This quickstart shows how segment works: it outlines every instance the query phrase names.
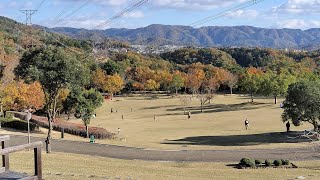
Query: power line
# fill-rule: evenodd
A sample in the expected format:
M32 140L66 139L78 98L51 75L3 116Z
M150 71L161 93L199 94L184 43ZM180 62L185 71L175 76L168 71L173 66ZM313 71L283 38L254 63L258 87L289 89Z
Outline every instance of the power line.
M148 2L150 0L141 0L137 1L127 7L120 12L110 18L104 22L95 27L94 29L101 29L105 26L109 25L114 21L129 13L130 12Z
M68 14L64 17L65 19L71 16L84 7L88 5L91 1L92 0L88 0L86 1L80 6L74 10L70 13Z
M241 10L256 4L260 3L265 0L250 0L246 2L231 8L227 9L224 11L214 15L210 16L207 17L189 24L189 26L198 26L211 21L224 16L228 14L236 11Z
M42 1L38 6L36 9L39 10L42 6L47 0L42 0Z
M71 2L67 5L66 6L64 9L62 9L56 17L50 21L49 22L48 24L50 25L58 23L61 19L60 18L65 14L68 12L68 8L70 8L67 6L73 6L77 4L78 3L80 2L78 1L73 1Z
M143 5L144 4L150 0L139 0L137 1L136 1L121 11L104 22L98 25L95 29L99 29L105 27L103 26L108 25L110 24L114 21L120 18L124 15ZM70 48L59 41L55 38L54 38L57 42L67 48Z
M56 38L55 38L54 35L50 36L50 38L51 38L59 44L68 49L69 49L74 52L80 53L80 52L73 49L61 42ZM67 8L64 8L58 15L55 19L50 22L53 23L59 20L58 18L59 18L64 15L64 14L68 12ZM88 4L89 0L87 0L86 3L85 3L81 6L69 14L70 15L71 15L82 8L83 7ZM40 8L42 4L46 1L48 0L43 0L38 7ZM43 31L43 32L47 34L45 35L49 34L44 28ZM71 4L74 5L78 2L76 1ZM35 39L31 37L32 41ZM23 32L21 32L24 34L27 34ZM31 26L28 27L32 28Z

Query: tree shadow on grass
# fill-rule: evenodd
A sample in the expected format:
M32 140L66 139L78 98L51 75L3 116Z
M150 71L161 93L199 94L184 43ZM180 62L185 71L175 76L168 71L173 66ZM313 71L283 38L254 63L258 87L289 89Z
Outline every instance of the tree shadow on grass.
M310 142L310 140L306 138L301 137L302 133L304 132L300 132L294 131L296 132L277 132L257 134L240 135L220 136L200 136L188 137L181 139L171 140L167 140L166 142L161 143L163 144L182 145L197 145L220 146L246 146L266 144L275 143L293 143L306 142Z
M140 110L150 110L164 108L173 107L177 107L177 105L166 105L164 106L152 106L143 108Z
M272 106L268 103L243 103L239 104L215 104L205 105L203 108L203 112L201 112L201 108L199 104L199 106L188 107L187 110L192 112L192 114L207 113L221 112L232 111L233 111L252 110L270 106ZM167 111L183 111L183 107L179 107L177 108L167 109ZM165 115L174 115L177 113L171 114L169 113Z

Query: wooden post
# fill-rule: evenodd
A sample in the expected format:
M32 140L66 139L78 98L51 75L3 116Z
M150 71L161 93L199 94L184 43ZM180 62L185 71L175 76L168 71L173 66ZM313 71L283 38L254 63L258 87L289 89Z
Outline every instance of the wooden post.
M64 136L64 128L61 128L61 137L63 140Z
M41 152L41 147L37 146L39 147L34 148L34 156L35 172L35 176L39 177L38 178L38 180L42 180L42 167Z
M6 172L7 171L9 170L9 154L5 154L3 155L2 156L2 165L3 163L2 167L4 167ZM2 141L2 149L4 149L8 146L6 141L4 141L6 140Z

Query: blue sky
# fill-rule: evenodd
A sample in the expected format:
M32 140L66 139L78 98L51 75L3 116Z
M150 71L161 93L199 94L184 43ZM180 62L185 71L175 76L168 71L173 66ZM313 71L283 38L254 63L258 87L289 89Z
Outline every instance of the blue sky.
M69 27L95 29L98 27L102 29L111 28L134 28L143 27L152 24L185 25L189 25L209 16L212 16L243 3L249 0L150 0L145 4L106 26L98 26L137 0L2 0L0 2L0 15L14 19L20 22L24 22L25 16L18 11L21 9L37 9L42 2L44 2L37 13L32 16L33 24L37 24L49 27ZM320 0L265 0L250 7L230 12L222 17L213 19L213 20L194 27L207 26L230 26L247 25L268 28L295 28L299 29L320 28Z

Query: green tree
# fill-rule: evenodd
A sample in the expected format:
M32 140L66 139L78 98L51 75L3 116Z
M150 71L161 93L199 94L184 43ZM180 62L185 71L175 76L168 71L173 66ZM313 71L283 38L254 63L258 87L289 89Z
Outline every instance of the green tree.
M254 72L247 71L247 72L242 79L241 83L242 89L243 89L249 93L250 93L251 98L251 102L255 102L253 100L253 94L256 94L261 88L262 77L262 73L259 71L254 70L256 71ZM253 69L255 69L254 67Z
M180 90L184 85L184 80L182 76L178 74L174 74L172 80L169 84L169 89L174 89L176 93L177 94L178 94L178 90Z
M315 132L320 130L318 126L320 122L319 120L320 114L320 84L319 80L313 81L300 81L289 86L288 93L284 102L284 111L282 115L283 122L291 120L295 126L299 126L302 122L306 122L311 123L314 127Z
M70 115L73 113L75 113L77 105L78 105L78 99L82 96L82 92L80 88L78 87L72 89L63 103L63 111L67 113L68 115L68 120L70 119Z
M97 91L94 89L89 89L91 90L79 91L78 90L77 94L76 110L77 118L81 118L86 128L86 137L89 137L89 130L88 126L90 123L92 117L93 117L95 109L101 106L103 102L103 98L101 94Z
M89 83L89 68L85 65L88 63L80 63L80 61L86 61L78 59L74 54L64 52L64 49L50 46L46 48L33 49L24 53L20 61L20 64L15 68L15 72L16 76L25 80L25 82L30 83L35 81L39 81L45 94L45 109L47 113L49 128L47 138L47 153L51 153L51 145L50 143L51 139L52 125L56 117L57 109L57 99L59 95L59 90L71 86L80 86Z
M263 94L268 96L271 95L274 97L274 103L277 104L277 97L282 96L286 94L289 86L290 84L294 83L295 79L295 77L287 73L278 73L270 71L263 76L262 89Z
M101 68L107 73L107 75L121 74L121 76L124 72L126 70L122 67L121 66L121 65L116 62L112 60L109 60L103 64Z

